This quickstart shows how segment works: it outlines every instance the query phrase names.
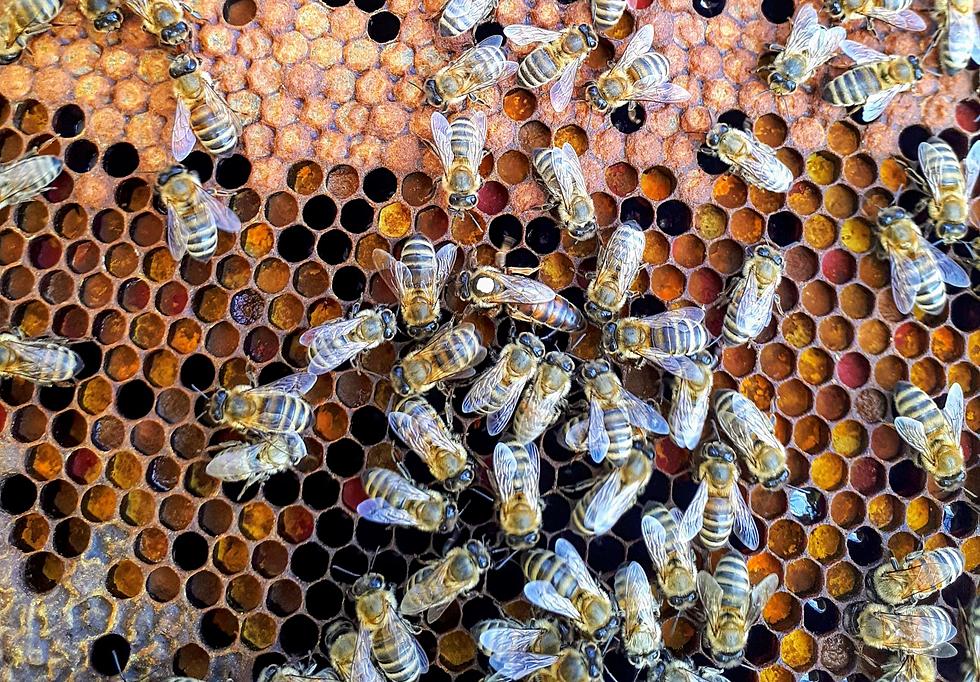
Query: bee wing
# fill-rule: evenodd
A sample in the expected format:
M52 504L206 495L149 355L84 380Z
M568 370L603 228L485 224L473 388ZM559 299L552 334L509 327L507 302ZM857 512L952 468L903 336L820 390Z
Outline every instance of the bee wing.
M605 427L604 411L601 406L596 400L590 401L587 421L588 425L587 432L587 443L588 451L592 459L597 463L602 461L605 457L607 453L611 442Z
M952 432L954 438L958 439L963 429L965 416L964 405L964 397L961 385L957 383L953 383L948 392L945 405L943 409L944 416Z
M758 287L754 279L749 279L742 289L742 295L736 303L735 320L738 327L744 329L760 329L765 327L771 319L772 315L773 294L776 288L775 282L765 287Z
M193 148L196 142L196 138L190 125L190 113L188 108L181 98L177 98L171 138L172 153L177 161L181 161L189 155Z
M567 141L562 148L555 148L552 153L553 167L562 200L567 206L575 196L577 187L584 188L584 184L577 154Z
M895 637L901 639L903 649L911 653L921 653L940 658L953 657L956 649L947 643L956 635L956 629L946 611L939 607L924 605L914 606L896 607L890 611L877 611L874 616L895 630ZM928 640L922 634L928 632Z
M577 452L586 449L589 420L588 415L571 418L566 422L562 429L561 437L564 444L567 448Z
M489 664L497 673L506 679L519 680L540 669L550 666L558 660L558 655L532 653L527 651L515 651L490 657Z
M431 118L431 130L433 138L435 150L444 169L449 169L453 163L454 157L452 149L451 130L450 124L444 115L438 112L434 112Z
M927 27L926 23L917 13L910 9L906 9L898 12L874 7L867 12L868 17L888 23L898 28L910 31L924 31Z
M517 25L509 25L503 29L504 34L508 40L518 46L523 46L535 43L541 43L550 42L560 37L562 33L533 26L519 24Z
M300 338L300 344L316 349L316 354L312 357L309 367L309 372L314 375L319 375L330 371L359 353L369 346L369 342L354 340L347 338L350 333L354 331L361 322L361 318L349 318L351 319L333 321L307 331ZM345 343L334 343L342 339Z
M477 168L480 164L482 159L482 154L486 139L486 131L487 125L485 112L481 111L477 111L471 115L470 121L476 129L476 135L466 137L467 145L462 155L469 160L473 168Z
M653 597L651 587L646 574L640 565L636 561L632 561L620 569L624 577L624 581L615 580L616 587L623 587L616 590L616 600L621 605L630 605L625 609L627 623L632 622L632 628L639 624L646 623L658 624L659 608Z
M782 445L776 437L773 430L773 425L749 399L737 393L732 402L733 414L741 424L740 429L761 440L771 447L781 449Z
M808 49L809 53L809 73L830 59L839 49L841 44L846 37L846 32L844 28L839 26L827 29L821 26L811 39Z
M168 207L167 212L167 229L166 236L168 249L175 261L180 261L187 249L187 233L184 222L172 207Z
M889 58L887 55L857 42L845 39L840 44L841 50L858 65L870 64L885 60Z
M502 405L499 410L488 415L487 424L487 428L488 434L494 436L500 434L505 428L510 421L518 403L523 390L529 378L529 377L522 381L514 382L511 386Z
M665 419L656 409L628 391L623 389L622 394L625 406L629 417L630 423L637 427L656 434L665 434L669 433L669 427Z
M398 411L389 413L388 418L389 425L399 438L407 444L409 448L424 458L430 442L434 446L445 449L455 449L456 445L448 436L443 425L430 417L423 415L412 415Z
M972 197L978 176L980 176L980 140L977 140L971 147L964 162L965 178L966 185L965 187L968 200ZM977 44L980 45L980 40Z
M939 270L944 281L952 286L959 287L966 287L970 286L970 280L969 276L963 268L935 246L926 240L922 240L923 247L932 257L933 262Z
M785 47L786 52L801 52L808 49L812 40L823 28L820 24L816 11L812 5L807 4L800 7L793 20L792 30Z
M424 675L428 671L429 665L427 655L413 634L411 627L401 616L393 612L378 632L381 639L389 639L392 648L399 653L392 657L403 661L413 657L417 662L420 673Z
M489 14L494 4L491 0L449 0L446 5L443 11L443 17L451 8L453 16L466 18L465 25L460 33L467 31ZM452 37L459 33L455 33L445 37Z
M424 611L447 604L455 597L455 593L447 589L451 581L449 574L451 562L444 558L435 564L424 567L419 572L425 571L426 575L407 588L402 599L399 610L403 615L416 615Z
M723 592L720 586L712 575L702 569L697 575L697 590L700 598L704 606L704 611L707 616L708 624L708 628L712 627L713 618L712 614L716 613L720 610L723 596Z
M593 576L573 545L568 541L563 538L556 540L555 549L555 553L565 561L569 569L582 587L593 594L603 595L604 591L598 584Z
M546 581L533 581L525 584L523 591L524 595L531 603L540 608L576 621L581 620L581 615L570 600L559 594L553 585Z
M651 24L645 24L636 32L626 47L620 59L613 68L618 69L628 69L631 64L637 59L651 50L654 33L653 28Z
M216 479L231 482L245 480L252 476L260 467L257 458L259 453L265 445L264 443L255 444L239 443L221 450L218 455L207 464L206 473Z
M948 44L961 45L969 45L973 46L972 51L975 52L978 38L978 27L976 17L971 10L964 14L956 13L956 18L948 11L946 25L947 34L946 38Z
M641 245L644 241L643 234L639 233L638 238L634 237L635 230L629 227L620 226L613 234L607 244L601 249L596 271L610 270L616 272L616 284L619 291L627 291L643 262L643 249Z
M499 272L493 275L495 280L501 287L501 293L497 296L490 298L491 302L498 304L539 304L546 303L554 299L556 294L551 288L540 282L527 277Z
M869 97L863 107L861 114L861 120L867 123L877 119L884 111L893 98L900 92L908 88L904 86L892 86Z
M624 487L618 470L612 470L597 484L598 488L586 509L584 517L585 525L594 529L596 535L606 534L625 512L632 506L639 483L634 483Z
M204 94L207 104L211 107L213 111L224 113L231 120L237 134L241 134L242 126L239 116L235 110L230 107L224 95L217 90L209 77L205 77L204 80L205 85Z
M652 101L662 103L680 103L689 100L691 96L689 92L680 86L673 83L664 83L662 77L658 75L651 75L642 79L635 84L630 99L637 101Z
M929 190L933 197L941 197L942 187L943 166L942 151L935 145L928 142L921 142L918 148L918 157L922 175L925 180Z
M254 388L248 392L252 395L258 395L280 393L286 393L302 395L308 392L316 382L317 378L314 374L307 372L297 372L281 378L269 384Z
M746 502L738 485L732 485L729 494L729 501L733 510L735 534L746 547L753 551L757 549L760 541L758 530L751 511Z
M655 517L652 513L648 513L643 516L641 523L642 535L649 554L659 570L662 570L667 561L667 553L668 533L661 523Z
M751 150L749 154L740 156L738 163L739 168L750 176L752 182L768 190L779 193L788 191L792 185L793 175L789 168L781 161L776 156L772 148L750 136L746 136L747 143Z
M941 563L936 559L930 559L923 556L922 552L916 552L906 556L905 565L883 571L885 575L894 580L900 581L906 588L911 588L905 595L911 600L919 600L949 584L950 578L958 576L961 571L957 571L955 575L950 575L951 571L946 570L947 566L945 562ZM956 560L962 568L962 554ZM948 565L952 569L952 560ZM917 561L910 560L917 557Z
M689 433L671 435L677 445L690 450L695 449L699 441L707 412L707 406L709 394L701 394L693 389L690 385L685 383L676 393L676 402L674 406L673 418L675 422L675 431L678 431L677 424L684 424L697 425Z
M919 422L913 419L902 416L895 417L893 425L900 436L907 444L919 452L924 454L928 452L928 443L924 426Z
M916 294L921 284L921 276L915 262L900 251L895 250L889 253L889 258L891 265L893 299L898 310L904 314L908 314L913 307Z
M351 679L360 682L384 682L384 679L373 663L371 657L371 632L364 627L358 630L350 673Z
M415 518L407 511L393 506L381 498L369 498L358 504L356 511L361 516L376 523L406 526L416 526Z
M707 482L703 481L698 487L690 504L677 524L677 538L679 542L688 543L699 534L703 526L704 512L708 499L709 490Z
M546 631L542 628L536 628L519 625L501 625L494 627L489 627L481 629L478 640L478 646L491 657L507 653L528 652L537 639Z
M527 499L537 505L538 495L530 492L539 489L540 456L537 448L532 442L524 446L529 458L529 464L522 473L515 455L510 447L504 443L497 443L493 455L493 472L498 493L504 502L519 491L524 492Z
M397 295L400 301L404 296L405 292L413 288L413 279L410 269L403 263L382 249L375 249L372 254L373 261L382 278L391 290Z
M437 272L434 287L437 292L444 285L450 274L457 258L458 248L455 244L450 243L443 246L436 251L436 268Z
M495 364L481 375L473 384L462 402L462 411L466 413L474 413L483 411L489 404L493 397L493 389L502 383L507 374L508 353L504 352Z
M766 604L779 587L779 578L774 573L766 576L763 580L752 589L747 611L746 622L753 623L759 618Z
M204 206L217 229L227 232L236 233L241 230L241 222L237 215L228 207L223 204L214 196L202 188L198 188L198 197Z
M585 58L580 58L567 65L560 75L557 81L551 87L549 92L553 109L558 113L563 112L568 106L572 98L576 76L579 68Z

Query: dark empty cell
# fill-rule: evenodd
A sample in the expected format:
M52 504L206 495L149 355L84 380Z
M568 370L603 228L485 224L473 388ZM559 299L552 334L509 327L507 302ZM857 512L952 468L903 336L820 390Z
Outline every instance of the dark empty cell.
M365 289L366 283L366 278L364 274L358 267L352 266L346 266L338 270L334 277L332 285L333 290L337 297L344 301L354 301L360 299Z
M180 373L180 381L183 386L192 390L206 390L214 382L215 376L215 369L211 360L207 357L201 354L194 354L186 359L182 365Z
M828 633L837 628L840 617L840 612L838 608L831 600L822 597L808 600L803 604L803 625L809 632L820 635Z
M719 175L728 172L730 169L729 165L725 163L716 156L708 153L702 148L697 151L697 160L698 164L703 171L711 175Z
M612 534L607 534L591 539L587 554L588 563L592 569L598 573L614 572L624 563L626 553L624 543Z
M956 578L952 584L942 589L941 593L943 601L955 611L959 611L960 608L966 609L971 601L974 597L974 588L972 580L968 573L962 573Z
M125 177L133 173L137 168L139 164L139 156L136 149L132 144L125 142L121 142L110 146L103 155L103 167L107 174L113 177L120 178Z
M641 197L631 197L624 200L620 208L620 219L622 222L629 221L635 221L644 230L650 228L654 220L654 209L649 201ZM683 204L675 201L666 203L680 204L687 210L688 216L687 221L690 225L690 210ZM662 204L657 213L661 213L667 204ZM672 208L667 210L676 210Z
M664 312L666 308L661 300L652 295L647 294L636 298L631 301L629 309L630 314L634 316L643 317L655 315Z
M368 551L374 551L381 547L384 547L390 544L393 538L393 527L386 526L381 524L371 523L361 523L356 525L354 543Z
M562 494L554 493L544 497L543 526L544 531L551 533L557 532L567 528L570 520L571 512L571 508L569 502Z
M794 4L793 0L763 0L761 7L762 12L766 19L775 24L781 24L787 22L792 17L794 10Z
M916 496L923 490L926 480L925 472L908 459L903 459L889 469L889 483L892 490L897 494L903 497L910 498Z
M306 582L314 582L326 575L329 563L329 555L326 549L317 543L309 542L297 548L293 553L290 565L290 569L297 578Z
M302 500L306 505L315 510L327 509L337 503L340 492L340 485L327 471L317 471L303 478Z
M540 263L539 259L533 252L526 248L517 248L506 253L505 264L507 268L523 268L534 269L538 267Z
M568 461L575 457L575 453L563 446L560 438L561 424L560 422L552 428L545 432L542 450L548 453L549 458L553 461L559 462Z
M238 620L230 610L224 609L216 609L205 614L201 620L200 627L201 641L207 646L213 649L219 649L227 647L234 643L238 636L239 626Z
M69 345L73 351L81 357L83 364L83 368L76 378L78 380L86 379L92 376L100 369L102 361L102 351L99 345L93 341L83 341Z
M817 490L811 487L789 490L787 496L790 513L803 524L810 525L817 523L826 517L827 507L826 498Z
M327 6L332 7L340 7L349 4L350 0L322 0Z
M272 504L278 506L286 506L294 502L299 496L300 483L298 478L294 472L290 471L285 471L276 474L268 479L263 486L263 494L266 500Z
M977 514L965 501L956 501L949 505L944 506L942 524L944 531L956 537L961 539L969 537L973 535L977 526Z
M14 474L3 479L0 485L0 508L9 514L16 515L24 513L32 508L37 498L37 487L30 479L22 474Z
M312 619L304 615L295 615L284 622L280 628L279 639L282 650L289 656L297 657L306 656L316 647L319 637L319 629Z
M392 197L397 190L397 179L394 173L385 168L377 168L367 173L362 181L365 195L372 201L379 203L386 201ZM377 4L376 10L383 4L383 0L355 0L356 4L365 3Z
M414 555L424 553L430 546L432 539L431 534L423 532L414 528L406 527L397 527L395 530L395 544L398 550L404 555ZM368 522L362 521L362 523L370 523Z
M367 572L369 563L368 557L357 547L347 545L336 552L331 563L331 575L334 580L347 584L352 583Z
M84 173L89 171L96 166L98 158L98 149L96 145L87 139L81 139L73 142L67 147L65 154L65 162L68 168L77 173Z
M188 170L194 172L197 176L202 184L209 181L214 171L214 161L210 155L200 150L194 150L181 163Z
M937 136L948 144L958 157L963 158L967 156L969 149L969 140L965 134L953 128L949 128L940 132Z
M40 388L38 393L40 404L46 409L55 412L62 410L69 406L74 398L75 390L74 385L62 386L53 385Z
M186 571L192 571L202 567L208 560L208 545L203 536L193 532L187 532L180 535L172 542L172 556L178 567Z
M726 124L733 128L743 130L748 119L748 116L742 111L736 109L732 109L725 112L718 117L718 122ZM792 3L789 4L792 11Z
M376 11L384 6L386 0L354 0L356 7L361 10L367 13L371 13Z
M779 647L777 636L768 629L765 625L760 623L751 628L746 646L746 660L757 668L761 667L775 660L778 655ZM751 673L749 679L755 679L755 675Z
M296 370L281 362L270 362L258 373L258 385L264 385L278 380L294 373Z
M222 10L222 15L225 21L234 26L243 26L251 22L255 17L257 10L256 3L252 0L225 0Z
M350 514L341 508L334 508L320 514L316 523L317 536L327 547L342 547L351 542L354 530L354 521ZM365 523L361 526L375 526L376 524Z
M374 209L368 202L362 199L356 199L344 204L340 212L340 224L347 231L358 234L363 233L371 227L374 219Z
M395 39L398 35L400 28L400 21L397 16L387 11L382 11L371 16L368 22L368 34L371 39L379 43L386 43Z
M942 680L959 680L963 679L963 665L966 655L963 645L958 642L951 642L956 651L955 655L943 658L936 659L937 672ZM845 682L871 682L866 678L855 674L845 680Z
M675 479L672 484L671 498L675 506L683 510L687 508L692 500L698 487L697 483L689 479Z
M313 233L303 225L294 225L284 230L279 234L278 243L279 254L288 262L296 263L308 259L312 253L315 239Z
M341 230L331 230L320 237L317 246L317 254L324 262L330 265L338 265L344 262L350 257L353 247L350 237Z
M83 130L85 126L85 117L81 108L74 104L68 104L58 109L55 113L52 120L52 128L57 135L61 137L74 137L80 134Z
M835 678L827 672L823 670L810 670L801 680L801 682L833 682Z
M783 211L770 216L768 220L768 234L771 240L778 245L784 247L798 242L802 234L802 224L799 218L790 212Z
M963 332L970 333L980 328L980 306L976 305L976 298L969 295L963 295L955 298L950 307L950 318L954 325Z
M508 214L504 214L494 218L490 223L489 230L489 238L492 244L502 250L505 246L509 247L520 242L523 236L523 227L521 223L515 216Z
M393 550L389 550L372 555L370 562L371 570L384 576L389 583L393 583L397 585L403 584L408 576L408 563L404 556Z
M50 268L57 264L61 257L63 249L60 240L52 235L47 235L34 238L30 242L28 250L31 262L37 269L45 269Z
M130 645L124 637L118 634L111 633L102 636L95 640L89 652L89 662L92 669L99 674L109 677L121 676L128 663L130 655Z
M349 438L345 438L328 445L326 457L326 464L328 469L335 474L342 477L349 477L358 473L364 465L364 450L359 444Z
M55 528L54 535L54 545L57 552L67 558L77 557L87 548L91 537L91 530L89 524L78 518L72 518L61 521Z
M151 411L154 401L154 394L152 390L144 381L136 380L125 384L118 389L116 400L117 408L122 416L128 419L138 419L144 417Z
M854 562L861 566L870 566L878 563L882 556L882 538L872 527L864 526L851 533L847 536L846 543L849 555Z
M373 445L383 440L387 432L387 419L384 413L373 405L368 405L357 410L351 417L351 434L363 445Z
M641 129L645 123L647 115L644 107L638 104L632 107L629 105L623 105L615 109L611 115L611 123L616 129L625 134L631 134ZM720 7L724 8L724 2L720 2ZM695 6L702 0L695 0ZM709 0L708 1L713 2L716 0Z
M553 252L558 248L561 238L561 230L552 218L542 216L533 220L528 224L527 229L526 243L532 250L538 254L543 255Z
M506 554L501 552L494 555L494 560L503 564L487 572L486 583L486 592L502 603L517 598L521 593L525 582L520 563L520 557L514 556L504 563L502 562L514 552L508 547ZM468 605L464 610L464 622L468 609Z
M58 415L52 420L51 433L56 442L65 447L73 447L82 443L87 435L88 428L84 418L80 413L74 410L68 410Z
M78 493L74 486L63 480L55 480L45 485L40 494L40 502L41 508L48 517L57 519L66 517L73 513L78 505Z
M506 44L506 39L503 35L503 28L498 22L485 22L477 26L474 32L474 41L477 44L486 38L494 35L498 35L504 38L504 44Z
M245 503L254 499L259 493L260 487L255 485L251 485L246 488L244 480L239 482L226 482L222 483L222 492L225 497L237 503Z
M305 204L302 212L304 224L315 230L322 230L332 225L337 216L337 207L335 202L329 197L325 195L320 195L310 198Z
M237 189L246 184L250 176L251 170L251 164L249 160L240 154L233 154L232 156L226 157L219 160L216 165L215 172L215 179L218 185L226 189Z
M914 215L920 203L925 197L926 195L919 191L910 189L911 190L903 190L899 196L897 202L899 206Z
M314 619L325 621L333 620L342 610L344 597L343 592L334 584L327 580L316 583L308 588L305 593L306 610Z
M918 148L920 143L928 140L931 136L930 130L920 125L913 125L903 129L899 136L899 148L902 154L908 159L914 162L918 162Z

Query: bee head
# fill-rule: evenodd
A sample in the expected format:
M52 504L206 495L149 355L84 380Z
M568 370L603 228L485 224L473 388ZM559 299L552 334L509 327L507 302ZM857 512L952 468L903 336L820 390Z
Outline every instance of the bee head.
M923 76L923 71L920 64L918 57L914 55L908 55L907 60L912 67L913 71L913 75L916 81L922 80Z
M735 663L741 660L743 656L744 650L740 649L736 651L712 651L712 658L720 665L724 667L728 667L728 664Z
M368 573L358 579L351 588L351 592L355 597L362 596L370 592L380 590L384 588L384 578L380 574L374 573Z
M468 271L463 271L459 276L458 284L459 286L459 296L464 300L470 300L472 295L471 286L471 273Z
M719 360L719 357L709 351L705 350L698 353L694 358L697 364L713 369L717 364Z
M599 376L606 373L610 370L609 364L603 360L599 360L590 362L584 365L581 370L582 377L587 381L593 380Z
M411 393L411 388L407 382L405 376L404 368L401 363L397 363L392 369L390 373L393 388L398 395L405 397L409 396Z
M601 677L603 671L600 652L597 646L592 643L587 643L582 646L581 651L586 660L588 667L588 671L590 678L597 678Z
M448 200L451 207L458 210L469 210L476 206L478 198L476 193L450 193Z
M858 620L868 602L856 602L847 606L843 614L842 622L845 632L852 636L857 636L859 632Z
M414 338L427 337L433 335L438 328L438 320L434 320L424 325L408 326L408 334Z
M423 82L423 91L426 101L429 105L441 110L445 107L446 102L442 95L438 91L435 79L429 78Z
M598 45L598 38L594 29L589 24L579 24L578 29L583 36L586 44L590 50L595 49Z
M968 231L967 225L963 223L946 221L939 224L936 228L936 232L942 241L956 241L964 239L967 235Z
M617 336L618 322L607 322L602 329L602 341L603 349L608 353L615 353L618 349Z
M936 476L935 479L937 486L944 490L949 490L957 488L962 484L965 479L965 471L961 468L957 473L946 476ZM943 465L944 456L940 456L938 459L937 464Z
M697 599L697 593L693 590L685 594L669 596L668 603L674 608L679 610L687 608L695 603Z
M613 312L601 307L592 301L586 301L584 307L584 311L589 318L600 323L606 323L613 319Z
M387 308L381 310L380 315L383 326L383 335L385 340L390 340L395 336L397 329L396 319L394 312Z
M706 143L708 147L714 149L719 146L722 137L729 132L730 128L726 123L718 123L710 129L706 137Z
M844 8L842 2L839 0L828 0L825 5L826 10L832 19L839 21L843 19L844 15Z
M783 263L783 257L776 251L767 245L763 244L754 248L751 252L753 255L770 260L781 267Z
M573 225L568 227L569 234L574 239L579 241L587 239L595 233L597 229L597 224L594 218L578 225Z
M880 210L877 219L880 226L887 226L897 221L907 219L908 215L905 210L897 206L890 206Z
M539 338L528 332L522 332L518 337L517 342L529 350L533 356L540 359L544 357L545 353L545 347Z
M591 82L586 85L585 94L587 100L596 112L604 114L609 112L609 102L603 97L597 83Z
M775 476L767 479L762 482L764 488L771 490L777 489L779 487L789 479L789 471L784 465L780 464L782 468L779 473ZM765 464L765 457L763 457L763 464Z
M171 59L169 70L169 75L175 79L188 74L193 73L197 70L199 64L198 60L189 54L185 53L177 56Z
M162 43L172 46L178 45L187 41L190 36L190 29L187 23L183 21L179 21L164 28L160 33L160 39Z
M187 170L182 165L176 164L163 171L158 175L156 183L157 187L160 187L164 185L172 179Z
M445 505L445 509L442 522L439 527L439 533L445 533L451 531L456 525L458 518L458 508L455 502L449 502Z
M23 50L19 48L16 48L12 50L0 53L0 65L8 65L12 63L17 60L20 56Z
M571 357L564 353L557 351L550 351L545 355L544 362L554 366L569 374L574 371L574 363Z
M110 32L120 29L123 21L123 16L117 9L103 14L95 19L93 22L94 29L99 32Z
M229 396L227 390L219 388L211 399L209 407L209 417L216 423L223 422L225 410L225 406Z
M482 571L487 570L491 563L491 558L489 553L484 544L477 540L471 540L466 543L465 548L473 557L478 567Z
M795 80L788 76L785 76L777 70L769 74L768 81L771 89L780 94L790 94L796 91L798 86Z
M707 458L718 459L732 464L735 460L735 455L732 449L717 441L707 443L704 449L704 453Z

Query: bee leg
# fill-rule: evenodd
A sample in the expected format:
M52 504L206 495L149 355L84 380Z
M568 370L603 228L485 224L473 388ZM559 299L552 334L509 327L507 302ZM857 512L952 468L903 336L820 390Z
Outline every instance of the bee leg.
M779 295L775 293L774 298L774 304L777 310L781 316L785 316L786 313L781 304L781 300Z
M869 16L866 19L866 29L878 40L879 36L874 23L873 18Z
M639 106L636 101L631 100L627 106L627 115L629 119L633 124L638 125L642 124L643 121L641 121L637 113Z

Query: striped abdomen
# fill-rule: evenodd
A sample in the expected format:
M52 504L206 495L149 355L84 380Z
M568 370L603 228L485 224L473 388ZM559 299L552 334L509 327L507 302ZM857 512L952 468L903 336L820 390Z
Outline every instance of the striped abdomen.
M743 277L738 282L732 292L723 322L722 339L726 345L742 345L755 337L750 330L739 327L737 319L738 304L746 288L752 285L747 278ZM761 316L764 311L760 311Z
M702 530L699 537L703 546L710 551L723 548L728 542L734 523L734 514L729 501L727 497L711 495L708 499L704 510Z
M400 259L411 273L414 282L427 281L435 281L436 275L436 254L432 243L423 236L412 236L404 243Z
M939 183L942 187L951 188L961 188L965 183L965 181L960 161L950 146L944 141L940 139L934 139L930 141L935 153L938 156L940 165Z
M751 592L751 586L748 569L745 560L734 554L726 554L719 562L715 570L714 577L722 590L721 610L729 610L741 613L748 606Z
M43 24L48 24L59 14L63 7L61 0L26 0L12 1L4 3L3 13L8 23L7 29L10 33L6 42L11 45L19 39L24 40L23 33L30 29Z
M597 31L606 31L614 27L619 21L625 11L627 4L627 0L592 0L591 5L593 23Z
M580 311L570 302L562 296L557 295L552 299L544 303L534 304L508 305L507 308L512 317L532 323L540 324L549 328L564 332L578 331L585 327L585 320Z
M390 629L406 629L404 635L409 638L414 638L406 623L402 621L398 615L389 611L388 618L393 619L397 618L400 622L375 630L372 634L372 651L379 668L390 682L413 682L422 676L422 663L419 659L415 646L401 647L402 642L388 634Z
M255 427L260 430L265 430L281 432L291 431L299 433L304 431L313 423L313 411L309 404L303 399L293 395L285 393L264 398L261 404L260 411L255 420Z
M558 186L554 169L553 152L553 148L549 147L535 150L532 156L532 162L537 172L541 179L542 183L549 192L553 200L560 201L562 197L558 193Z
M632 427L623 409L605 409L603 416L604 427L609 438L609 445L604 459L614 466L619 466L627 459L632 449L633 437ZM581 421L587 420L588 416L579 416L568 421L567 430L575 429ZM581 444L581 449L587 449L587 440Z
M192 258L199 260L207 260L215 253L218 237L217 226L203 203L199 201L173 201L171 206L183 225L186 233L187 251Z
M23 354L18 352L18 342L13 342L6 347L14 356L11 362L0 368L0 376L18 376L40 385L57 383L69 380L82 368L83 364L80 357L70 349L54 343L34 341L30 343L30 357L25 358Z
M578 582L567 566L565 561L549 550L542 550L538 549L529 551L522 563L525 574L529 582L538 580L551 583L558 593L570 600L579 589Z
M876 64L858 66L831 80L825 87L823 98L833 104L843 106L854 106L864 104L870 96L882 90L882 85L878 73L878 69Z
M204 148L208 150L213 156L219 156L234 149L238 140L238 134L235 122L228 110L212 108L205 98L200 98L186 103L190 112L189 121L191 128Z
M519 66L517 73L517 81L522 87L535 88L554 80L559 74L559 66L545 46L539 46L526 56Z
M660 82L666 82L669 75L669 63L665 57L655 52L648 52L631 63L627 71L633 83L635 83L642 79L653 75L657 76Z
M939 44L940 52L940 60L944 73L951 75L963 70L968 64L973 48L973 43L977 38L976 18L972 11L964 12L953 7L953 0L946 0L946 29L942 33ZM937 3L938 10L942 3Z
M680 319L670 326L653 328L650 335L651 345L661 352L673 355L690 355L700 351L707 347L711 339L706 329L702 324L686 319Z
M415 503L406 496L399 488L406 481L400 475L391 470L383 468L370 468L361 473L361 479L366 495L370 498L382 499L394 507L401 509L407 509Z
M494 3L489 0L485 0L473 6L465 0L450 0L445 7L439 22L439 31L441 36L446 37L457 36L471 29L488 15Z
M915 297L915 303L925 314L936 315L941 313L945 307L947 298L945 282L940 271L930 256L925 255L916 260L916 266L920 274L921 283Z
M479 149L483 148L485 141L480 134L473 120L467 117L455 119L451 125L451 148L455 160L463 160L467 159L467 151L472 148Z
M49 155L31 156L6 164L0 165L0 208L30 200L46 189L62 172L64 165L60 158Z
M911 383L903 381L897 383L895 389L895 397L896 408L899 414L914 420L922 424L927 434L945 430L948 426L944 416L935 403L926 393Z

